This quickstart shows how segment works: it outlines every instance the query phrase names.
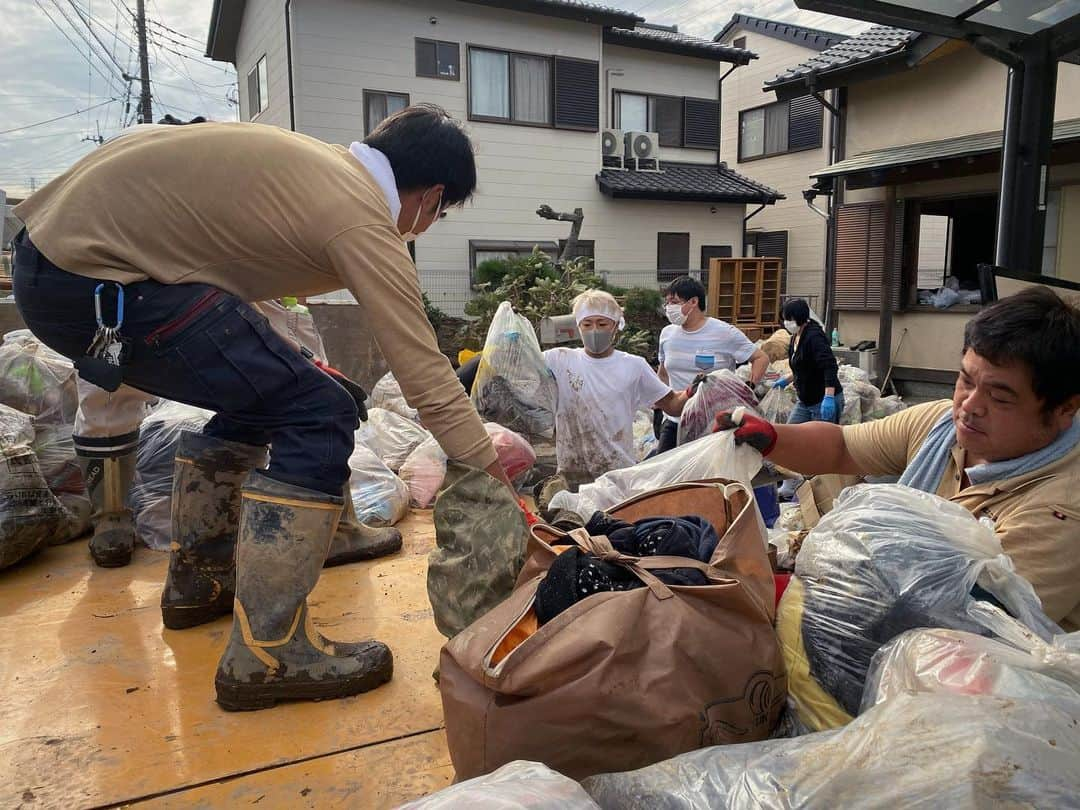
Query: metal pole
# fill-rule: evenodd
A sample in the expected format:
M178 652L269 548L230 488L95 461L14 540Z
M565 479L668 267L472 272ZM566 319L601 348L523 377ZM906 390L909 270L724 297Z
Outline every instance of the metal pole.
M148 58L145 7L145 0L137 0L136 22L139 57L141 91L139 108L141 123L153 123L152 102Z
M1002 150L994 261L995 265L1007 268L1010 258L1010 247L1012 223L1011 216L1014 203L1016 170L1020 137L1020 127L1023 95L1024 69L1022 65L1009 68L1008 73L1003 132L1003 146Z

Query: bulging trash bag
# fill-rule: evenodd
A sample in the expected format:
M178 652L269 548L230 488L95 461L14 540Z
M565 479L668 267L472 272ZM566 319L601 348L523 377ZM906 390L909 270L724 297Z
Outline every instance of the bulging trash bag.
M448 638L455 636L510 595L525 560L528 530L524 513L506 486L485 472L451 461L446 474L446 484L435 503L433 518L436 536L436 547L429 555L427 588L436 627Z
M419 423L419 415L417 410L408 405L402 393L400 386L392 373L388 372L376 382L369 396L369 407L382 409L394 412L414 422Z
M364 443L393 471L398 471L409 456L420 444L431 437L431 433L415 422L393 411L382 408L373 407L368 410L368 420L361 424L355 435L356 441Z
M65 530L57 532L50 540L50 545L58 545L82 536L91 528L91 505L76 455L72 438L73 424L43 424L35 422L35 433L33 447L43 477L50 490L64 506L70 518Z
M69 539L71 515L48 487L33 449L34 427L31 416L0 403L0 569L10 566L31 555L60 536Z
M652 451L657 447L658 441L654 432L653 413L649 411L639 411L635 416L633 428L635 457L639 462L645 460Z
M402 805L398 810L459 810L464 807L479 810L597 810L597 806L578 783L539 763L518 760L510 763L486 775L464 781L424 798Z
M994 697L961 697L945 694L902 695L876 706L842 729L794 738L702 749L633 772L604 774L586 779L582 785L604 810L786 810L793 808L843 808L847 810L881 810L885 808L948 808L952 810L983 810L996 807L1057 808L1076 807L1080 793L1080 733L1074 716L1047 702Z
M762 399L758 408L765 419L774 424L786 424L789 417L795 406L796 397L792 385L784 388L771 388Z
M904 693L946 693L962 696L990 695L1051 703L1080 718L1080 632L1058 635L1047 643L994 605L976 602L970 609L983 625L994 632L996 639L961 631L937 628L912 630L902 634L878 651L873 658L862 700L862 712Z
M199 432L214 414L210 411L163 399L150 413L141 425L135 472L129 501L133 515L136 537L150 549L165 551L169 549L172 540L171 503L175 453L181 432L187 430Z
M545 362L534 330L527 318L514 312L510 303L505 301L499 305L489 328L471 395L474 403L483 420L497 423L523 436L531 442L536 439L551 439L554 434L557 385Z
M751 388L734 372L724 369L711 373L700 383L694 396L688 401L681 415L678 432L678 441L680 445L694 440L709 433L712 429L716 412L730 410L743 406L747 407L754 413L758 413L758 400Z
M708 435L694 442L681 446L631 467L610 471L591 483L581 486L577 493L566 491L556 493L549 503L550 512L564 509L576 512L585 522L597 511L605 511L617 504L643 493L681 482L721 478L749 485L762 463L761 455L748 445L735 446L732 431L726 431Z
M431 437L419 445L400 468L400 476L408 486L411 504L418 508L427 508L432 505L445 477L447 458L435 438ZM530 471L537 456L524 438L503 426L493 423L485 423L484 427L490 438L505 472L512 482L519 480Z
M789 673L791 700L801 722L814 731L844 725L858 712L871 660L879 648L906 630L923 627L956 629L985 635L990 633L968 609L979 600L996 601L1030 630L1049 640L1059 629L1044 615L1032 585L1017 574L993 532L958 504L904 486L880 484L851 486L838 496L832 509L807 535L795 561L795 574L778 607L777 628Z
M389 526L398 522L407 514L409 505L409 491L407 485L363 443L357 442L348 463L351 471L349 482L351 496L356 515L361 523L378 527Z
M37 424L73 424L78 406L77 374L72 363L39 341L27 329L6 333L0 348L0 403L34 417Z

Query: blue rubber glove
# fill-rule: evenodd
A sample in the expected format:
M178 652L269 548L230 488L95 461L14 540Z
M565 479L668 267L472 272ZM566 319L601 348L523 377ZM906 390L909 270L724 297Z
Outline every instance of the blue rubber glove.
M830 395L826 394L820 405L820 413L822 421L835 423L837 420L837 405L835 395Z
M781 389L785 388L789 383L789 379L782 377L773 383L772 388L777 389Z

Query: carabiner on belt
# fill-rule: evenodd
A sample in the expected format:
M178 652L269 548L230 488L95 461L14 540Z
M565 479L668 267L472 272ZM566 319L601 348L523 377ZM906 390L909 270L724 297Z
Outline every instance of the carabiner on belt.
M94 292L94 301L96 320L97 325L99 329L111 329L114 333L119 331L123 323L124 307L124 290L122 284L115 282L104 282L97 285ZM116 315L116 323L110 327L106 327L103 321L102 310L101 296L106 284L114 284L117 290Z

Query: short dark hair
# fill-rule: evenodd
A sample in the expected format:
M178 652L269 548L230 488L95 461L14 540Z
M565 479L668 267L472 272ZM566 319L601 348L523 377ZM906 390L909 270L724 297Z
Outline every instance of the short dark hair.
M701 282L688 276L683 276L672 281L665 290L665 294L679 298L685 303L696 296L699 310L706 311L706 288Z
M1080 366L1080 309L1060 297L1047 287L1033 286L986 307L965 326L964 352L970 349L995 365L1004 366L1022 362L1030 371L1034 393L1042 401L1044 413L1051 411L1080 393L1080 376L1075 372Z
M404 191L426 188L439 184L444 184L443 205L461 205L471 197L476 187L477 177L473 145L461 125L439 106L431 104L417 104L408 107L386 118L364 139L364 143L386 155L394 174L397 187Z
M810 309L808 303L803 299L796 298L786 301L783 306L781 315L784 320L790 319L800 326L806 323L810 320Z

